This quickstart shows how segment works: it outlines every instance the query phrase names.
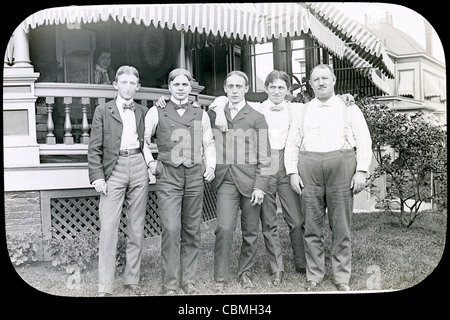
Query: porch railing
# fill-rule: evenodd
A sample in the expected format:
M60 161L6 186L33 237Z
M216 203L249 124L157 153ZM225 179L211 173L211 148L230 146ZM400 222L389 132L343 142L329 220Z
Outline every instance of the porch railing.
M93 111L97 105L104 103L115 98L118 91L111 86L99 85L95 84L35 82L35 94L38 98L36 104L36 126L38 142L40 143L40 155L65 155L86 154L90 136L90 129ZM142 87L135 93L135 100L139 103L148 107L152 107L161 96L170 96L169 89ZM193 94L189 99L193 101L197 101L202 105L206 107L211 103L214 97L200 94ZM58 130L59 135L56 134L55 121L55 112L59 113ZM153 145L154 152L157 152L156 145ZM76 140L74 135L77 135Z

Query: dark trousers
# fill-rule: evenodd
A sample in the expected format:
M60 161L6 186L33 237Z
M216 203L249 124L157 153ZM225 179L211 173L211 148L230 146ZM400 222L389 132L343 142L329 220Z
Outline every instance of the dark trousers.
M178 286L179 264L181 269L181 286L194 282L197 269L201 236L201 232L203 197L204 186L203 181L204 165L195 165L189 168L182 165L175 167L158 162L156 187L158 213L161 221L162 229L161 256L163 290L175 290Z
M126 157L120 156L107 182L107 195L101 194L99 206L100 229L98 275L98 292L113 293L119 225L122 212L122 208L125 198L128 203L126 212L127 222L126 265L124 275L124 284L139 284L142 253L142 244L148 194L149 176L143 155L140 153Z
M306 264L304 241L303 235L304 223L304 218L301 211L300 196L295 193L292 188L290 183L290 179L286 172L284 162L284 149L282 150L272 150L272 163L275 167L276 173L272 175L269 182L269 186L262 205L260 214L263 236L270 266L272 272L277 272L284 271L284 266L282 256L282 250L278 229L276 195L278 194L285 220L289 228L289 233L294 256L294 265L296 269L305 268Z
M238 278L245 274L252 278L252 268L255 262L257 250L257 239L259 228L259 215L261 205L251 206L250 198L242 195L237 188L231 173L228 171L217 191L217 206L216 210L217 216L217 226L215 232L216 239L215 243L214 260L214 277L216 281L226 281L228 276L230 255L232 254L232 248L233 234L236 228L239 206L241 209L241 220L242 242L241 251L238 264Z
M299 171L305 185L302 197L302 209L305 214L305 238L307 269L307 279L318 282L323 279L325 271L324 240L325 214L327 208L329 223L332 233L331 255L333 276L335 283L349 283L351 272L351 220L353 208L353 195L350 184L356 169L356 158L353 150L339 150L325 153L313 152L300 152Z

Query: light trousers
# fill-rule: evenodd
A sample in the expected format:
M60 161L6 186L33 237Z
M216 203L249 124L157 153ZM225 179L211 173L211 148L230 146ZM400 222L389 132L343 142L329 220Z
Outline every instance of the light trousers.
M127 223L126 231L127 235L126 246L126 263L124 275L124 284L138 284L140 277L140 270L142 255L142 244L148 193L149 178L143 154L139 153L125 157L126 156L119 156L116 164L107 182L107 195L101 194L99 206L100 229L99 250L98 279L98 292L113 293L116 264L116 257L119 225L122 213L122 207L125 200L128 204L126 211Z

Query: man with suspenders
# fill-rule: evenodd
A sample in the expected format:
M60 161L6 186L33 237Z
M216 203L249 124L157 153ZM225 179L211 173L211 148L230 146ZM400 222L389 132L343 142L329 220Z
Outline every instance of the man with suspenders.
M364 116L355 104L348 106L333 93L336 80L332 66L322 64L313 68L309 81L316 97L305 105L292 121L285 149L285 161L286 171L290 178L292 189L302 196L301 206L305 217L305 242L307 279L306 290L314 290L319 285L324 276L325 270L324 239L325 216L327 210L330 227L332 231L332 246L331 251L332 269L335 285L339 291L348 291L351 272L351 219L353 208L353 195L363 190L366 182L366 177L372 157L371 138Z

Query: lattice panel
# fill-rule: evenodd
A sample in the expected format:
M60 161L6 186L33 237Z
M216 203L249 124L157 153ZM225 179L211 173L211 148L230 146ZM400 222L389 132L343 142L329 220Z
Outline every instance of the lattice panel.
M51 225L53 229L52 237L60 239L71 237L75 238L78 233L89 229L93 232L98 233L100 229L100 225L98 213L99 203L99 196L87 196L83 197L75 197L53 198L50 201L51 215ZM147 238L161 235L162 230L159 217L157 213L157 197L155 191L150 191L148 198L146 219L144 227L144 237ZM216 218L215 212L216 204L216 197L215 193L211 192L209 184L205 184L205 188L203 210L203 220L206 221ZM123 207L121 221L119 227L119 232L126 234L127 219L125 214L127 204L125 203Z

